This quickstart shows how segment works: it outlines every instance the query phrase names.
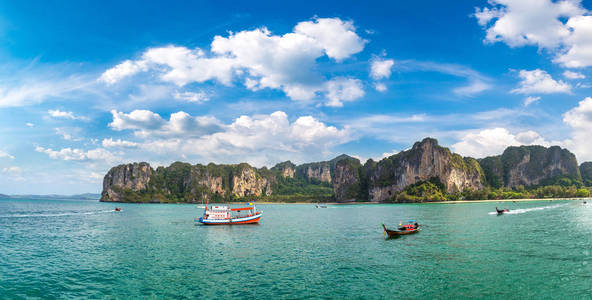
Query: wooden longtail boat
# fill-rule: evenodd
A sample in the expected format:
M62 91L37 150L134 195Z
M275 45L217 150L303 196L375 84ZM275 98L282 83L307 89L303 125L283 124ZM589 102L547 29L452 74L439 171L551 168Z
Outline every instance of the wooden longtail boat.
M385 225L383 223L382 225L385 232L388 236L390 238L394 238L403 235L415 234L415 233L419 232L419 228L410 229L400 230L393 230L387 229Z

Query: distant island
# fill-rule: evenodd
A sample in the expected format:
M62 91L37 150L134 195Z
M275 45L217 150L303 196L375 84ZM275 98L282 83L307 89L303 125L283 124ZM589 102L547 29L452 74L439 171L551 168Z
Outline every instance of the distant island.
M98 200L101 198L101 194L91 193L83 193L85 194L65 195L50 194L46 195L10 195L0 194L0 198L23 199L67 199L90 200Z
M331 160L297 165L288 161L280 163L271 168L255 168L246 163L231 165L210 164L206 165L176 162L167 167L152 168L147 162L125 164L114 167L105 175L100 201L111 202L165 203L200 203L206 199L212 202L241 201L253 200L273 202L373 202L394 203L498 199L589 197L592 184L592 161L578 165L575 155L568 150L557 147L529 146L509 147L500 155L477 159L452 153L449 149L438 145L438 140L431 138L426 138L409 149L378 161L370 159L363 164L357 159L347 155L341 155Z

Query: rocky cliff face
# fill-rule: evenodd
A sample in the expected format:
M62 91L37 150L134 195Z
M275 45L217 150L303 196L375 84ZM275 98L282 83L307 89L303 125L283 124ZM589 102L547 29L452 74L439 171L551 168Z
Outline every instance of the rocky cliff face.
M497 156L484 158L480 162L483 167L488 182L491 186L496 187L504 186L507 187L529 186L542 184L554 178L565 176L577 180L581 180L580 170L575 157L572 153L565 149L555 146L547 148L542 146L521 146L519 147L508 147L501 156Z
M123 191L124 189L136 192L146 190L150 180L153 170L148 163L143 162L139 163L135 163L113 167L105 176L103 182L103 189L101 201L114 201L119 202L124 200L124 195Z
M440 147L435 139L427 138L422 141L414 144L413 148L384 159L377 163L373 169L369 170L369 199L375 201L382 201L391 197L397 192L402 191L406 186L421 181L425 181L436 176L446 186L446 190L450 193L461 191L467 188L479 189L483 187L482 170L475 159L464 159L458 155L452 153L446 148Z
M288 161L280 163L270 169L274 172L278 172L280 176L284 178L294 178L294 177L296 170L296 165L294 165L291 161Z
M320 182L324 182L331 183L332 179L331 168L329 162L320 162L318 163L312 163L299 166L297 170L299 176L303 177L310 181L314 181L315 180Z
M135 163L113 167L104 177L101 201L142 202L181 202L226 201L249 197L271 196L294 201L309 200L314 197L341 202L365 200L380 201L390 199L411 185L428 181L437 184L438 190L453 194L469 188L476 190L489 186L494 188L554 184L556 180L566 177L572 180L581 181L592 183L592 163L585 163L578 167L575 156L567 150L559 147L524 146L507 148L503 154L482 159L464 158L439 145L435 139L427 138L414 144L412 148L376 162L370 159L363 165L355 158L343 154L332 160L305 164L297 166L289 161L278 164L269 170L265 168L257 169L245 163L234 165L191 165L187 163L176 162L167 167L151 168L148 163Z
M260 175L257 170L247 164L233 165L192 165L185 163L177 162L168 167L160 167L155 170L146 163L135 163L114 167L104 177L103 189L101 201L128 202L198 202L215 199L228 199L232 196L239 198L250 196L267 196L272 194L270 180Z
M579 167L582 178L582 179L586 185L592 185L592 162L584 162Z
M345 159L337 162L335 167L333 185L335 199L339 202L351 202L366 198L361 193L360 185L361 183L359 171L361 166L359 160L355 159L354 161Z
M269 196L272 192L271 188L270 183L266 178L263 178L257 174L255 169L245 164L243 165L237 173L232 175L232 192L236 197L257 196Z

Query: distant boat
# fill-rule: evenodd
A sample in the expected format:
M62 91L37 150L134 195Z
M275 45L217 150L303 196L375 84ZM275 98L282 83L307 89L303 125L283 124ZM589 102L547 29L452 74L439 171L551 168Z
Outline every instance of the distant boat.
M196 208L201 208L202 209L206 207L205 205L197 205Z
M123 210L119 207L117 207L116 206L115 211L119 212Z
M205 206L204 215L198 219L196 221L205 225L230 225L253 224L257 224L260 220L262 215L262 211L257 211L255 206L250 203L248 207L232 208L228 206L216 206L208 207L208 205Z
M384 230L384 231L388 236L388 238L393 238L398 237L402 235L407 235L414 234L419 232L419 227L420 225L416 223L414 225L412 221L409 222L409 223L402 226L398 228L400 230L391 230L387 228L383 223L382 226Z
M327 205L322 205L318 204L317 203L316 208L327 208Z
M505 213L505 212L509 212L510 211L509 209L505 209L501 210L496 207L496 209L497 215L501 215Z

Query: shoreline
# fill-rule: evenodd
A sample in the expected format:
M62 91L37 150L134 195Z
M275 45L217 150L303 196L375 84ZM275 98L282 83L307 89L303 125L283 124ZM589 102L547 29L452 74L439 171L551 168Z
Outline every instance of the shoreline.
M483 203L506 202L526 202L545 201L549 202L554 201L579 201L592 200L592 197L584 197L582 198L537 198L507 199L503 199L489 200L491 199L483 200L463 200L449 201L427 202L423 202L423 204L449 204L472 203Z
M260 202L256 201L227 202L223 203L210 203L210 205L214 204L223 205L243 205L249 202L253 202L256 204L271 205L269 204L280 205L294 204L303 205L363 205L386 204L392 205L399 204L454 204L477 203L513 202L539 202L544 201L548 202L557 201L592 201L592 197L586 197L584 198L537 198L533 199L529 198L518 199L472 200L439 201L435 202L413 202L389 203L372 201L366 202L323 202L319 203L315 202L268 202L264 201ZM105 201L98 201L102 203L115 203L138 204L174 204L197 205L206 205L202 203L172 202L127 202Z

